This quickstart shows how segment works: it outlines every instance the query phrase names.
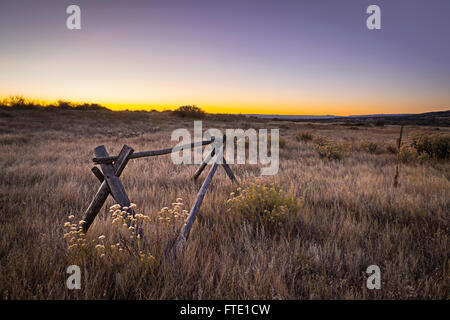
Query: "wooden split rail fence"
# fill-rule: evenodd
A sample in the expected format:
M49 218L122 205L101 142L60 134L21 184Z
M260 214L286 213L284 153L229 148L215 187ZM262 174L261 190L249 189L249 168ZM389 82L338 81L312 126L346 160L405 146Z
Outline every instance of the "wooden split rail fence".
M84 219L83 230L86 233L110 194L121 207L130 207L130 201L123 185L120 179L120 176L128 163L129 159L134 159L147 157L164 155L190 148L200 147L211 144L216 140L212 139L166 149L138 152L135 153L131 147L124 145L118 156L110 156L103 145L99 146L94 149L95 158L93 158L93 162L101 167L92 167L93 173L101 183L93 199L86 210ZM216 145L194 174L194 179L197 179L218 150L216 159L212 165L210 170L199 191L196 199L190 211L186 222L174 244L172 251L174 258L179 254L185 244L198 213L204 197L219 164L223 166L228 177L234 182L238 182L231 169L225 160L224 154L226 146L225 136L224 135L222 145ZM134 210L130 213L134 215Z

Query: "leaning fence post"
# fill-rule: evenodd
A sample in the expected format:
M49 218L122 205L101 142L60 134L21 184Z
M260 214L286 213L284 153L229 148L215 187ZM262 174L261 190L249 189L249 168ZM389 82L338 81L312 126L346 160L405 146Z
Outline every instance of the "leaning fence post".
M398 185L399 170L400 160L400 151L402 142L402 138L404 125L403 124L401 125L400 134L397 143L397 160L396 169L394 177L394 187L397 187Z
M215 154L215 148L213 148L213 149L209 155L207 157L201 164L199 168L197 170L194 175L194 180L198 180L197 179L200 175L206 166Z
M232 182L236 182L239 186L239 183L231 169L225 159L225 157L223 157L223 161L222 165L225 170L226 173Z
M183 228L175 242L172 251L173 257L176 258L178 254L183 248L185 243L189 236L190 231L196 218L198 213L204 197L214 175L217 169L218 161L223 155L224 148L218 153L217 157L199 191L197 197L193 206L188 216L186 223Z

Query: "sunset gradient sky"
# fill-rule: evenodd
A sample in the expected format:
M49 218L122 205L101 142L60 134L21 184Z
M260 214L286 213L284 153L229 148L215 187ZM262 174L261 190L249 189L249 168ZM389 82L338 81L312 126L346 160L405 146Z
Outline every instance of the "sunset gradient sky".
M337 114L411 113L450 109L450 0L320 0L312 1L219 0L148 0L144 1L82 0L29 1L19 0L0 0L0 99L14 94L45 101L65 100L100 103L115 109L169 109L186 104L195 104L210 112L237 113L310 114ZM373 31L366 29L366 8L372 4L380 5L382 14L382 29ZM66 7L74 3L81 7L82 30L66 29Z

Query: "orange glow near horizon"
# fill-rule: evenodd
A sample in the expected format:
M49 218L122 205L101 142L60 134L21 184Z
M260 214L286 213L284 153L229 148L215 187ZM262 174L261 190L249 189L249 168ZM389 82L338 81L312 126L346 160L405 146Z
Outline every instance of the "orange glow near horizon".
M348 103L341 101L334 103L326 101L319 102L309 101L298 102L290 101L277 101L268 99L264 101L256 102L238 99L234 102L223 103L213 100L202 103L197 103L194 101L188 101L184 103L180 101L171 101L168 103L153 103L139 102L135 100L129 103L123 102L111 102L107 100L84 98L63 97L59 98L48 99L37 96L33 97L18 94L27 100L46 105L55 104L58 100L62 100L77 103L95 103L103 106L115 111L122 111L127 110L134 111L138 111L142 110L147 111L155 110L159 111L174 110L182 105L196 105L208 113L237 114L308 115L332 115L343 116L371 114L419 113L437 111L443 111L447 109L443 106L430 107L424 103L413 101L406 103L399 102L389 103L357 103L359 102ZM17 95L5 95L0 97L1 100L9 98Z

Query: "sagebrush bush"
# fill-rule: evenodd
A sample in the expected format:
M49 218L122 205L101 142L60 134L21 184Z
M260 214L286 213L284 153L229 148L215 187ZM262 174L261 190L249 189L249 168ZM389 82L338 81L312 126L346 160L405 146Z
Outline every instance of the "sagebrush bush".
M448 159L450 154L450 135L429 135L422 134L413 136L413 141L411 145L413 147L417 150L418 154L421 155L425 153L431 158L442 160Z
M298 132L296 136L296 140L299 141L304 142L308 142L312 140L313 139L313 135L311 133L305 132Z
M313 140L314 144L321 146L325 145L331 141L326 137L322 136L317 136L316 138L315 136Z
M228 206L227 212L240 223L248 222L256 226L263 226L265 230L272 231L278 230L288 222L293 221L298 219L302 201L294 197L292 189L286 194L280 186L257 180L253 182L246 183L235 192L230 194L230 198L227 202Z
M320 158L330 160L342 160L344 157L344 149L342 145L332 140L325 137L318 137L314 139L315 147L315 149L318 153Z

